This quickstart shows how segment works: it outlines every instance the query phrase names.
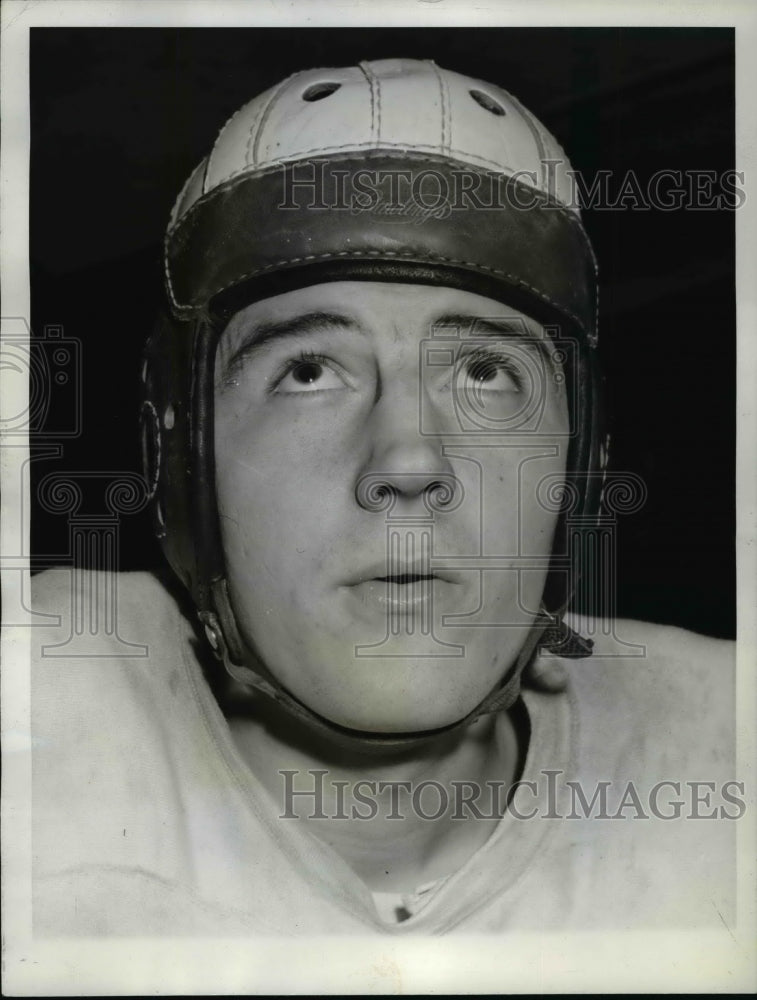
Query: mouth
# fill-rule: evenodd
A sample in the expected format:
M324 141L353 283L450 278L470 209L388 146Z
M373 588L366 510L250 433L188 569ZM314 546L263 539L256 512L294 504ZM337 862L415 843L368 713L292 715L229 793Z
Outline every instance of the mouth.
M393 587L430 586L434 583L458 584L464 581L459 571L431 568L427 559L413 561L383 560L355 573L344 584L353 587L367 584L380 585L389 585Z
M377 615L391 622L403 617L417 620L419 627L425 623L430 626L433 605L440 600L446 608L451 598L453 585L458 582L445 572L429 571L428 567L408 565L397 567L395 572L387 573L388 568L385 563L355 576L346 589L359 603L363 611L371 620Z
M438 577L422 574L400 574L391 576L372 578L352 586L350 590L366 608L371 608L383 615L414 615L421 612L426 613L431 606L434 592L440 583Z

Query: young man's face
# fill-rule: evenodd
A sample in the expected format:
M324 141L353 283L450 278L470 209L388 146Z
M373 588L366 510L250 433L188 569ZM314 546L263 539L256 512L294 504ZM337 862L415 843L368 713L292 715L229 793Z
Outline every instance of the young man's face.
M480 295L444 287L351 281L320 284L259 301L235 315L221 337L217 354L215 438L218 504L232 602L244 642L285 687L314 711L340 725L373 732L418 731L440 727L466 716L486 695L517 657L540 603L557 514L536 498L540 482L562 476L569 439L565 387L542 328L518 311Z

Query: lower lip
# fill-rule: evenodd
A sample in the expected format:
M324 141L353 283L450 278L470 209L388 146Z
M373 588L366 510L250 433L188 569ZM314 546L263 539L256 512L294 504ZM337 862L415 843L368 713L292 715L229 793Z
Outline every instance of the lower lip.
M431 607L433 597L439 594L441 589L446 589L450 584L438 578L429 578L411 583L399 584L373 579L351 586L349 589L365 607L385 614L412 615L426 611Z

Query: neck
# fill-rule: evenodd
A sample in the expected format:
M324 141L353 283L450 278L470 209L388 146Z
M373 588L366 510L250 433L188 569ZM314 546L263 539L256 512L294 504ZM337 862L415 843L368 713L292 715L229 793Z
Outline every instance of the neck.
M482 717L468 727L407 741L383 743L317 729L294 717L267 697L247 693L225 698L222 704L239 752L277 803L280 815L290 817L342 857L373 891L411 891L421 884L453 873L488 839L503 812L509 787L517 778L525 738L518 734L519 711Z

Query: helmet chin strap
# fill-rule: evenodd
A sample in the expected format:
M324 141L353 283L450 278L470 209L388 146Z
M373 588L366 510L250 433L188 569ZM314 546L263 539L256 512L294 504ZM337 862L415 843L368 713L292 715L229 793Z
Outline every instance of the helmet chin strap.
M540 609L516 661L504 678L472 711L458 721L436 729L413 732L373 732L354 729L337 724L315 712L291 694L262 666L257 671L245 663L244 647L231 608L225 579L215 581L211 588L217 613L207 611L198 613L215 656L223 663L227 672L236 682L265 694L299 720L340 742L358 744L365 748L386 749L417 744L467 727L484 715L509 709L519 697L522 672L534 656L538 655L539 646L564 657L574 658L591 656L593 642L582 638L565 624L559 616Z

